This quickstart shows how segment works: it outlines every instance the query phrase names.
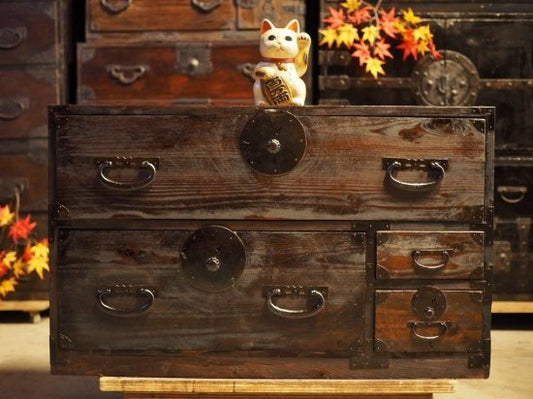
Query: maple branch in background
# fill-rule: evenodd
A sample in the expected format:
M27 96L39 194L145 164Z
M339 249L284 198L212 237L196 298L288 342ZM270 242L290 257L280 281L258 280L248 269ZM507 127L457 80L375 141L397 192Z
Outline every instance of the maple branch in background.
M381 0L374 5L360 0L348 0L342 3L338 9L329 8L330 15L323 20L325 28L318 30L322 37L318 45L326 45L330 48L335 47L352 51L351 55L359 61L359 67L365 67L366 72L377 78L379 74L386 75L383 66L388 58L393 60L394 56L389 50L394 43L397 49L403 50L403 61L410 57L416 60L421 56L430 53L437 59L443 58L441 54L436 50L429 24L421 24L422 20L410 8L406 11L401 9L398 14L394 7L388 11L381 7Z
M31 216L27 215L24 219L19 219L18 214L18 208L13 213L9 206L0 206L0 300L6 297L10 292L14 292L22 277L30 276L35 273L40 279L44 279L44 272L49 270L49 252L48 241L46 238L39 241L34 237L33 232L38 223L31 221Z

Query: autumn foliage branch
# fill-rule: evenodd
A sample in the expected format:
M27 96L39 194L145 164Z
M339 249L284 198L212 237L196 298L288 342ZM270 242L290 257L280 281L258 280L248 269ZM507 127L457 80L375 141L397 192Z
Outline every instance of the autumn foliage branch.
M410 57L415 60L429 52L437 59L443 58L441 54L437 51L429 25L420 23L423 21L410 8L406 11L401 9L398 14L394 7L388 11L381 7L382 0L373 5L363 0L347 0L337 9L329 6L329 16L323 19L325 27L319 30L321 37L319 45L351 50L351 56L358 60L360 67L365 67L365 71L376 78L380 75L386 75L382 67L388 59L393 59L394 55L389 51L394 43L396 48L403 51L403 61Z
M40 279L44 279L44 272L49 270L49 254L48 241L46 238L39 241L34 237L33 231L38 224L31 220L31 215L27 215L24 219L19 219L18 210L12 211L8 205L0 206L0 299L5 298L10 292L14 292L22 278L36 274Z

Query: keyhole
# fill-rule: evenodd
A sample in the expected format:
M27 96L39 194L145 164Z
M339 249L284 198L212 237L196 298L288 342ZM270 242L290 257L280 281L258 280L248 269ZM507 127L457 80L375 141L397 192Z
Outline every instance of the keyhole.
M219 270L221 266L221 262L220 261L217 257L213 256L214 257L210 257L206 260L205 265L206 269L210 272L215 272Z

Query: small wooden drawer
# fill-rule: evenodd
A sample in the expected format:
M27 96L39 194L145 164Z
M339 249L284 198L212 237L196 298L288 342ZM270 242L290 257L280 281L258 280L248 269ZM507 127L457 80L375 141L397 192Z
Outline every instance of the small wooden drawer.
M4 192L0 192L0 197L11 201L14 197L14 192L15 188L23 188L21 196L21 208L23 212L32 212L37 211L46 212L48 208L48 143L46 139L39 138L24 141L12 140L4 140L1 145L0 150L0 189Z
M403 353L418 352L474 352L480 350L483 328L483 310L484 296L483 291L471 290L459 290L441 289L433 287L424 287L418 290L376 290L375 297L375 336L374 349L378 352Z
M169 32L194 32L197 36L209 31L250 30L257 30L263 18L268 17L273 21L285 24L292 18L300 17L302 23L305 19L305 2L301 0L266 0L246 1L210 0L88 0L88 10L87 27L88 35L99 33L144 32L164 31Z
M376 279L482 279L484 267L485 235L482 231L380 231L377 234L377 264Z
M0 5L0 65L35 64L54 64L58 62L58 44L57 40L58 22L58 3L54 1L2 1Z
M190 230L145 231L137 230L61 230L57 264L60 349L72 350L128 350L225 352L243 351L250 354L321 357L348 357L354 340L364 335L363 302L365 291L365 242L363 233L303 231L236 231L217 225Z
M57 69L51 66L39 67L0 69L0 131L3 139L12 139L47 137L47 105L59 103L61 90L60 85L60 78Z
M69 209L71 217L80 219L95 218L231 219L370 220L456 221L481 222L485 219L485 127L483 119L451 118L439 107L439 117L391 117L387 108L373 109L373 116L364 116L369 109L306 107L261 110L245 107L172 107L155 109L96 107L52 107L51 131L56 147L55 201Z
M183 43L160 45L111 45L99 46L80 44L78 50L78 102L84 104L110 104L114 103L129 104L160 104L224 102L253 105L251 69L260 57L256 43L221 43Z

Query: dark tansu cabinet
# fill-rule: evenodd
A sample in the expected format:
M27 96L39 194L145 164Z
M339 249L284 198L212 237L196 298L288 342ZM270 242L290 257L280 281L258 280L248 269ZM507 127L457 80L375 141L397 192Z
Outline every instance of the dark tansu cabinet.
M484 107L453 108L419 107L312 107L259 109L248 107L168 107L164 108L63 106L50 108L51 245L53 262L51 329L52 371L63 374L164 376L226 378L483 378L489 374L490 334L492 218L493 108Z

